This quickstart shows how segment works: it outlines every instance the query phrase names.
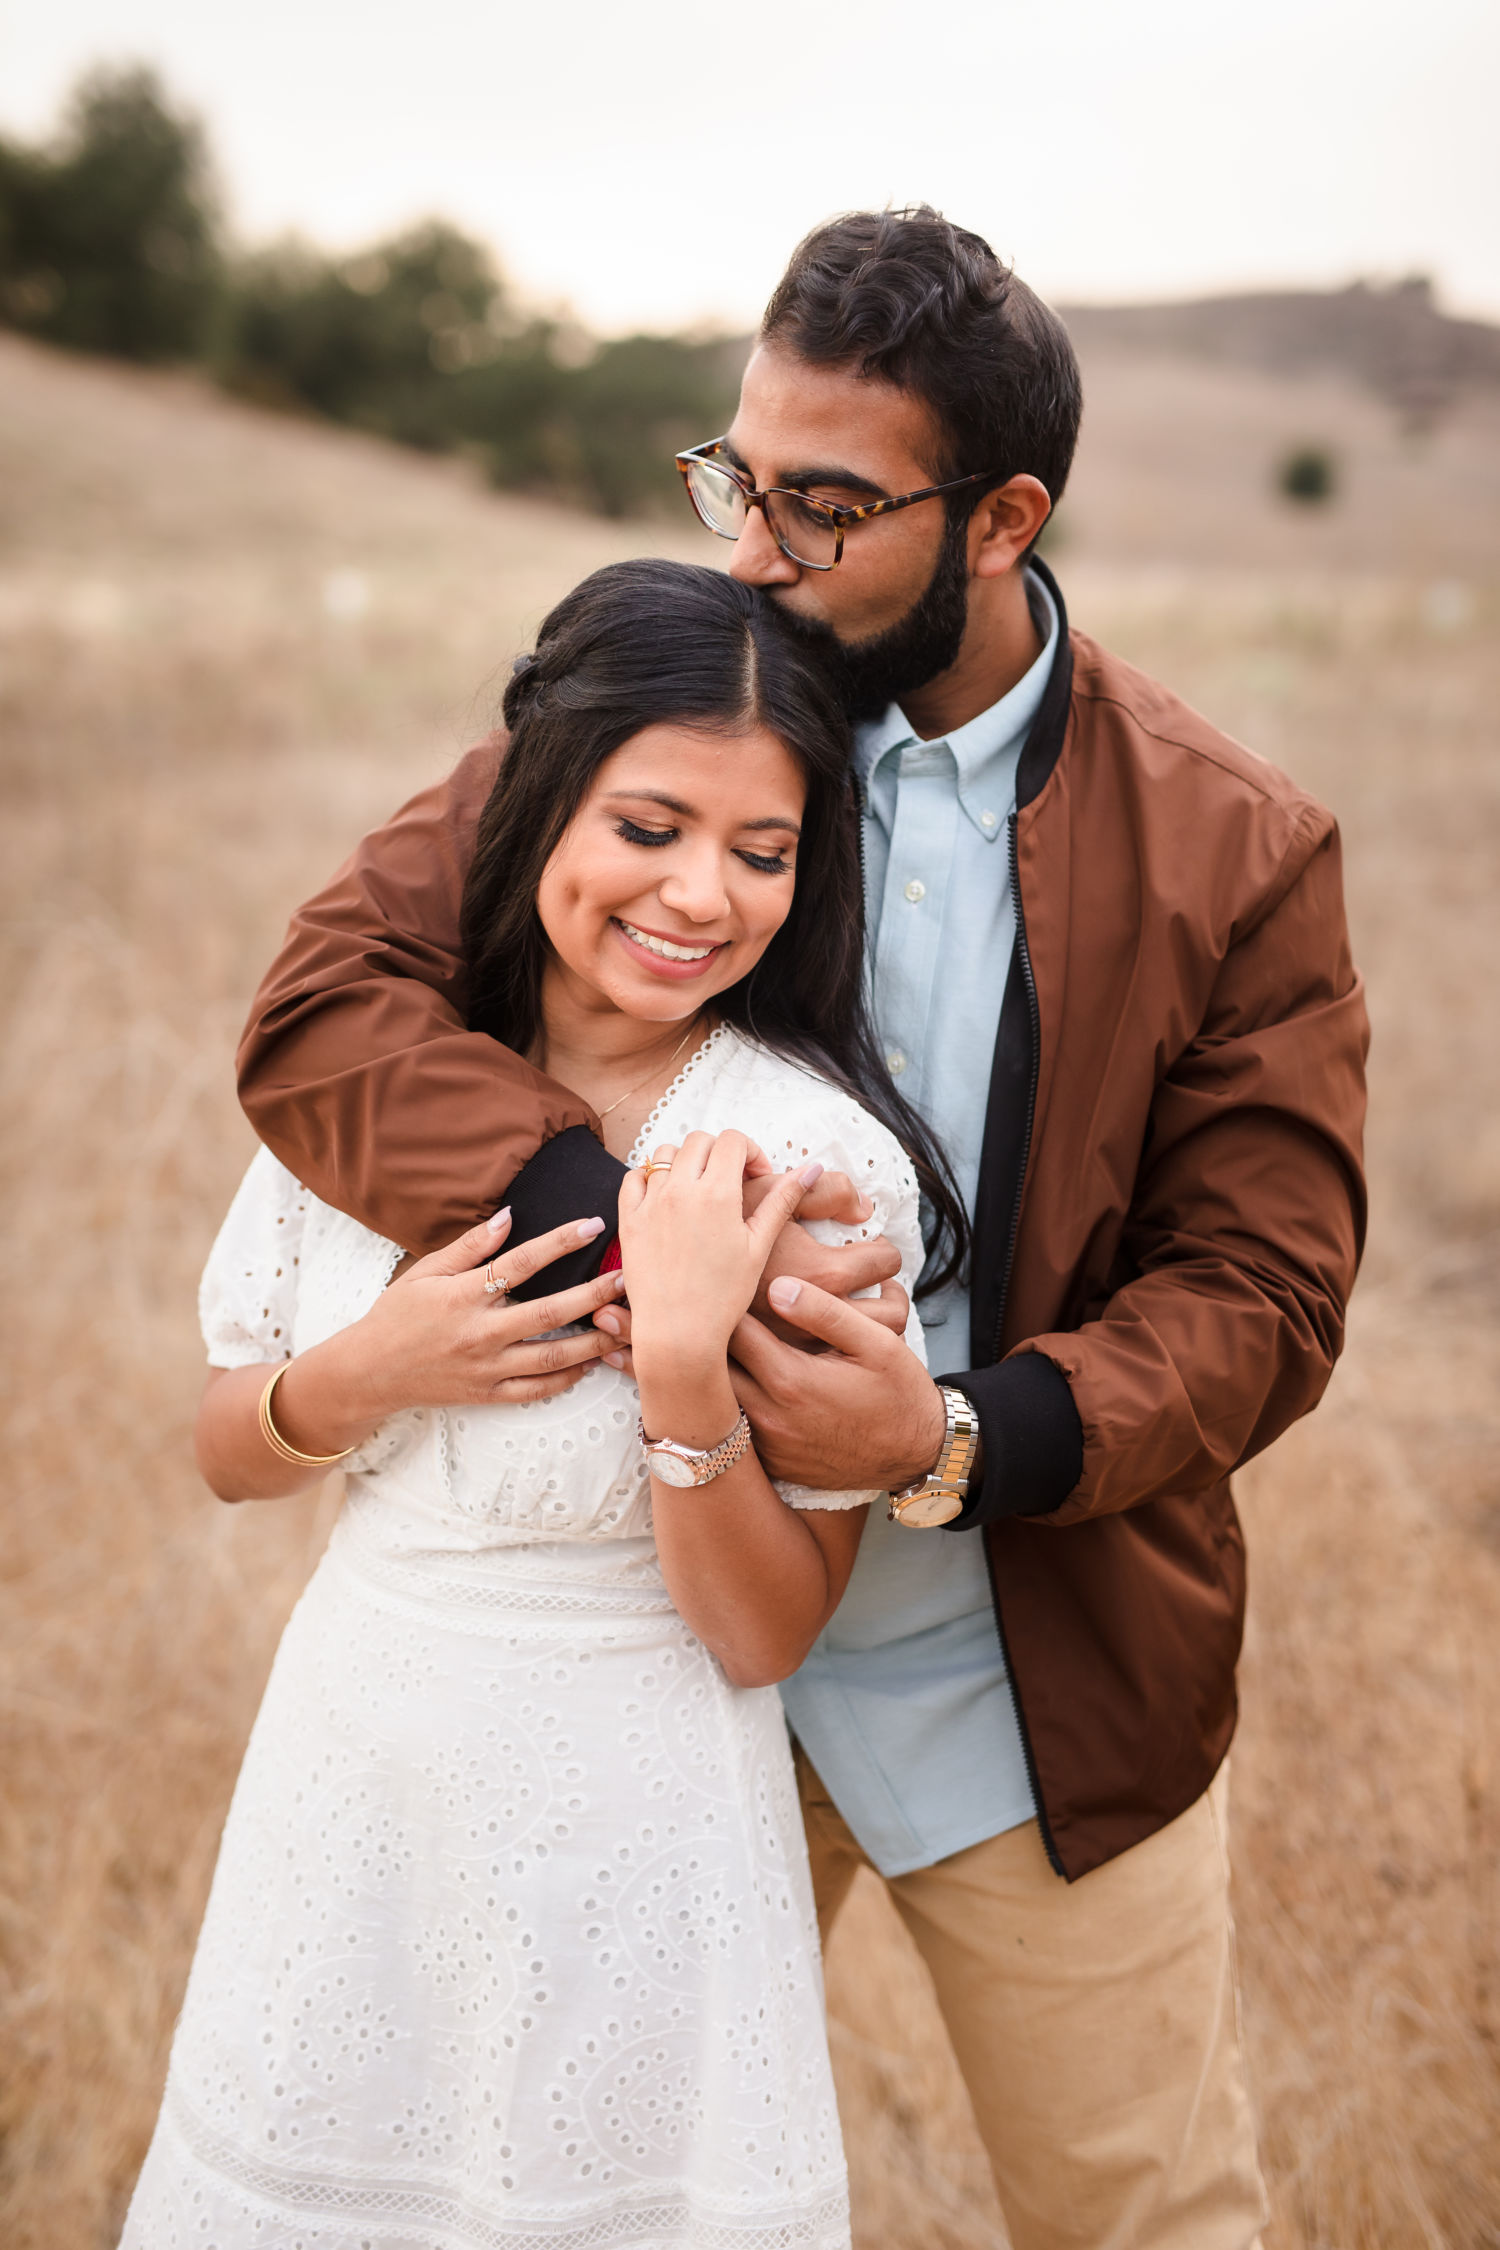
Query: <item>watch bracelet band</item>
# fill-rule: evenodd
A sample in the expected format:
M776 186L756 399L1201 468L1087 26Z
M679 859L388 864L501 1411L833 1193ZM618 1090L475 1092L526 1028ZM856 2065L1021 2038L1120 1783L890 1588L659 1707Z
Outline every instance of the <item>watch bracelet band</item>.
M888 1497L893 1510L920 1494L940 1490L953 1492L960 1500L966 1497L968 1481L978 1449L981 1428L976 1410L966 1394L948 1385L938 1385L945 1409L945 1432L937 1461L929 1474L891 1492Z
M641 1419L637 1423L639 1443L648 1455L653 1448L667 1446L681 1459L694 1465L696 1483L702 1484L713 1480L735 1464L751 1446L752 1432L745 1412L742 1408L737 1419L727 1436L713 1447L703 1449L686 1447L678 1441L663 1438L649 1439Z

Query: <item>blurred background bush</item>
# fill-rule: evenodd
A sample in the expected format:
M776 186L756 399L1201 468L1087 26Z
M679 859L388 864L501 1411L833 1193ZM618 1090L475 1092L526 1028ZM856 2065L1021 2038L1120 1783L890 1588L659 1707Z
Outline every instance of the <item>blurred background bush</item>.
M228 389L266 405L313 414L432 452L465 452L496 486L548 495L615 517L655 512L677 499L673 452L720 429L731 417L745 345L731 340L637 334L601 344L566 319L541 316L517 303L488 248L442 220L429 221L350 257L332 258L296 239L247 253L229 241L205 136L146 68L98 69L79 83L55 143L34 149L0 140L0 320L45 341L142 362L200 362Z

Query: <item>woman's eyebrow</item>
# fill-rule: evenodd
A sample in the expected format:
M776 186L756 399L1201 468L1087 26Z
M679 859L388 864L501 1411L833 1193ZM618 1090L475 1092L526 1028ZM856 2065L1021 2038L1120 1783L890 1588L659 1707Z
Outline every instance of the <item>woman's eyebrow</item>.
M620 801L647 802L656 804L682 817L696 817L697 808L662 791L646 788L632 788L606 792L607 800Z
M605 800L621 802L649 802L684 818L697 818L697 808L662 791L646 788L605 792ZM800 824L789 816L767 816L738 824L743 831L777 830L800 838Z

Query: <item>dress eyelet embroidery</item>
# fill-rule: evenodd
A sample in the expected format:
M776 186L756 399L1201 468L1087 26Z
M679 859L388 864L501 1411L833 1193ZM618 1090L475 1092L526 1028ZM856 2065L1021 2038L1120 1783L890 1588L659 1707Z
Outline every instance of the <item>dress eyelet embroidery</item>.
M666 1137L661 1130L661 1120L700 1070L708 1066L710 1059L731 1034L730 1027L721 1025L714 1029L688 1059L656 1104L637 1135L627 1162L633 1168L646 1163L653 1147Z
M601 1363L563 1396L518 1408L411 1409L391 1417L347 1463L345 1502L328 1549L284 1635L236 1791L171 2062L167 2096L126 2227L123 2250L186 2250L186 2244L347 2250L848 2250L844 2172L822 2021L815 1919L783 1716L774 1690L736 1691L672 1607L655 1555L633 1384ZM203 1329L216 1365L270 1364L360 1318L388 1281L401 1252L317 1201L262 1151L235 1200L203 1277ZM738 1125L765 1148L807 1149L866 1180L909 1287L922 1261L915 1179L884 1130L842 1094L721 1027L678 1074L637 1142ZM852 1506L871 1496L783 1491L792 1505Z

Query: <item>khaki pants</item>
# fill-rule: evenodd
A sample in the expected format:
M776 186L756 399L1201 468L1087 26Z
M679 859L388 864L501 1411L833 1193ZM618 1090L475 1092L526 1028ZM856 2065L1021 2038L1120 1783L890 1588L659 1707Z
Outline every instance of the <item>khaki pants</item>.
M1225 1828L1226 1777L1222 1774L1204 1797L1165 1829L1070 1886L1050 1869L1035 1821L887 1883L888 1893L926 1963L989 2157L1015 2250L1254 2250L1266 2214L1241 2055ZM797 1761L818 1911L825 1939L864 1856L800 1747Z

